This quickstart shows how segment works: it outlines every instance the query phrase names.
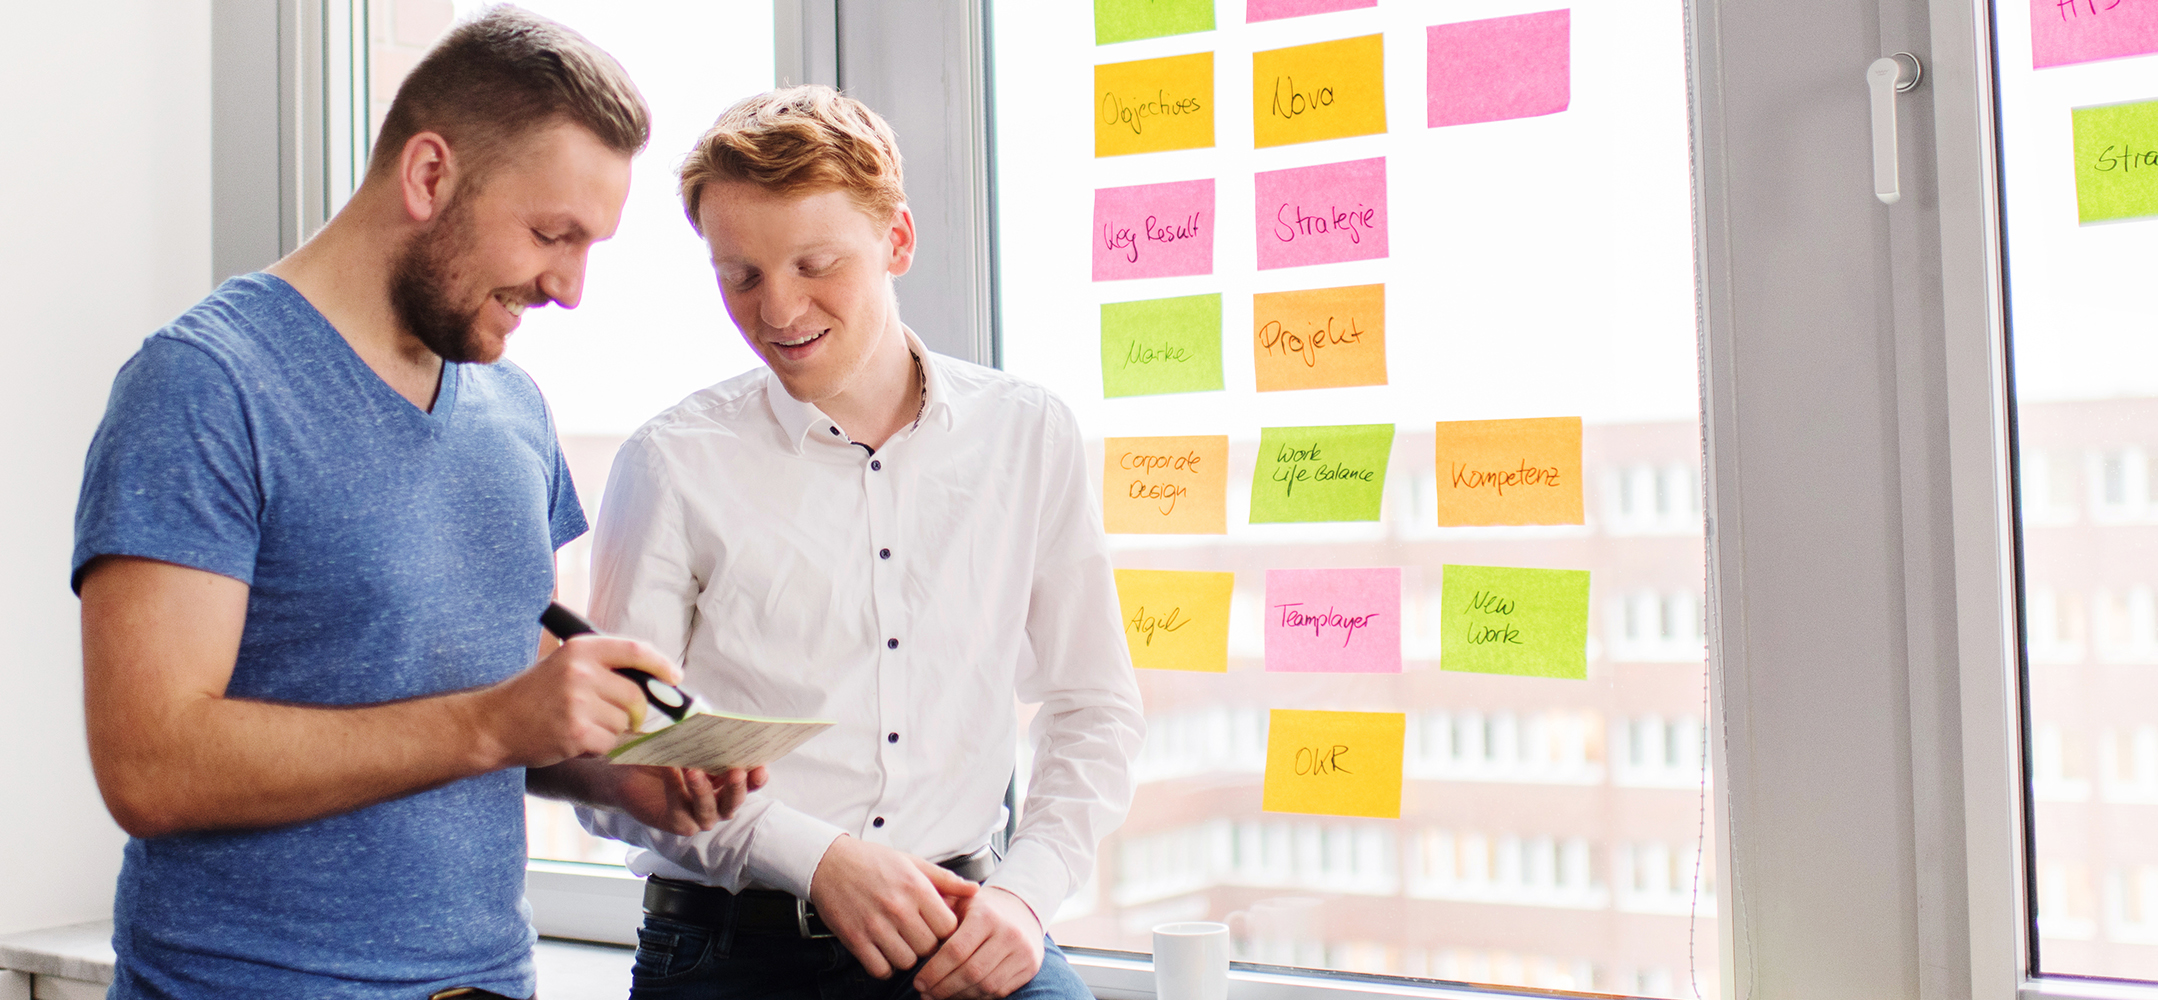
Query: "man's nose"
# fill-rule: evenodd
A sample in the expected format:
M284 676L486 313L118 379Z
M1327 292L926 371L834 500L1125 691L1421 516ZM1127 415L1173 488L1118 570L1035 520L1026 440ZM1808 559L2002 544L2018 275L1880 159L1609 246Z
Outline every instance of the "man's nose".
M562 308L573 309L580 303L588 251L579 252L541 274L537 282L540 292Z
M800 282L785 277L774 278L768 277L759 304L759 318L770 329L785 330L808 313L809 298L804 287Z

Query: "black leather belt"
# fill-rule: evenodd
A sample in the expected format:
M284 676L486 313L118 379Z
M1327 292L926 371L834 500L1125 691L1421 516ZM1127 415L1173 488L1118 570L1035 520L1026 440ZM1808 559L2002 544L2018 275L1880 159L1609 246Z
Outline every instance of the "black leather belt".
M719 929L731 923L736 934L785 934L807 939L831 938L835 936L816 914L813 904L784 891L767 889L747 889L738 893L702 884L651 876L644 891L643 908L648 915ZM937 863L942 867L973 882L982 882L994 872L999 860L989 846L968 855Z

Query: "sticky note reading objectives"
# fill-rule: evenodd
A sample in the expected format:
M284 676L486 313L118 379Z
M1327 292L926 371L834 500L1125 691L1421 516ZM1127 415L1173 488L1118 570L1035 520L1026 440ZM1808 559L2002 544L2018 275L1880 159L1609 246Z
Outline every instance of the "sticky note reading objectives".
M1092 278L1096 281L1209 274L1213 271L1214 180L1210 179L1097 189L1093 217Z
M1268 672L1401 673L1401 569L1395 568L1367 569L1268 570L1266 577L1265 666Z
M2033 68L2042 68L2158 52L2158 5L2145 0L2031 0Z
M1587 571L1448 565L1443 567L1441 623L1441 670L1585 680L1590 575Z
M1387 384L1384 285L1369 285L1254 294L1254 357L1257 388L1260 392Z
M1135 668L1210 672L1226 672L1229 620L1234 573L1117 569L1115 576L1126 640Z
M1262 804L1263 811L1399 819L1406 726L1404 713L1347 712L1275 709L1270 712Z
M1101 157L1214 146L1213 53L1204 52L1186 55L1095 66L1094 156Z
M1392 424L1263 428L1252 487L1250 523L1378 521L1394 429Z
M1094 0L1096 45L1210 30L1215 28L1214 0Z
M1385 158L1377 158L1258 173L1255 177L1257 267L1267 269L1388 257Z
M1384 101L1382 35L1370 35L1253 53L1253 113L1255 145L1261 148L1288 144L1381 133L1387 130Z
M1105 398L1218 390L1224 387L1222 368L1221 295L1212 294L1108 304L1101 306L1101 357Z
M1427 126L1438 127L1549 115L1565 110L1570 104L1570 10L1561 10L1433 26L1427 28Z
M2073 121L2076 188L2080 223L2089 223L2146 217L2158 214L2158 100L2073 109Z
M1578 417L1442 422L1436 424L1435 449L1437 523L1441 526L1561 525L1584 523L1582 476L1582 423Z
M1226 534L1227 436L1105 438L1103 501L1105 531L1114 534Z

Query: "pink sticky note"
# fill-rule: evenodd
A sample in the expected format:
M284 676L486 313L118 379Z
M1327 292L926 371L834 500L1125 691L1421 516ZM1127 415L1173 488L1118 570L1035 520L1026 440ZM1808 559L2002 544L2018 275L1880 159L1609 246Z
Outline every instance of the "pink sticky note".
M1344 673L1349 672L1401 673L1402 667L1401 642L1401 570L1397 568L1361 569L1269 570L1266 575L1265 662L1267 671Z
M2158 0L2031 0L2033 59L2035 69L2158 52Z
M1139 278L1210 274L1213 268L1214 180L1210 179L1099 189L1095 193L1093 245L1093 281Z
M1258 173L1255 178L1255 196L1258 268L1267 269L1388 257L1385 157L1369 159Z
M1431 26L1427 30L1428 127L1435 127L1548 115L1567 109L1570 101L1570 10L1563 9L1530 14Z
M1378 0L1247 0L1247 23L1251 23L1353 9L1373 7L1377 5Z

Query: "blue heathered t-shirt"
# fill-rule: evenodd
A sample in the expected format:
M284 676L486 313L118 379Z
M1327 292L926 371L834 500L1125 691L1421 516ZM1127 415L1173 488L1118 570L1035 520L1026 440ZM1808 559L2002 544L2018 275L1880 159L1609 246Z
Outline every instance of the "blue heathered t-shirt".
M433 412L420 411L381 380L303 297L281 279L259 273L232 279L148 341L120 372L89 454L77 513L74 582L97 555L136 555L211 571L250 584L246 621L228 696L309 704L357 706L497 683L527 667L538 644L537 618L553 591L553 551L587 529L544 400L529 377L513 365L446 364ZM532 929L524 899L523 770L510 768L330 818L274 829L129 839L115 903L116 998L422 998L441 987L471 985L519 998L533 994Z

